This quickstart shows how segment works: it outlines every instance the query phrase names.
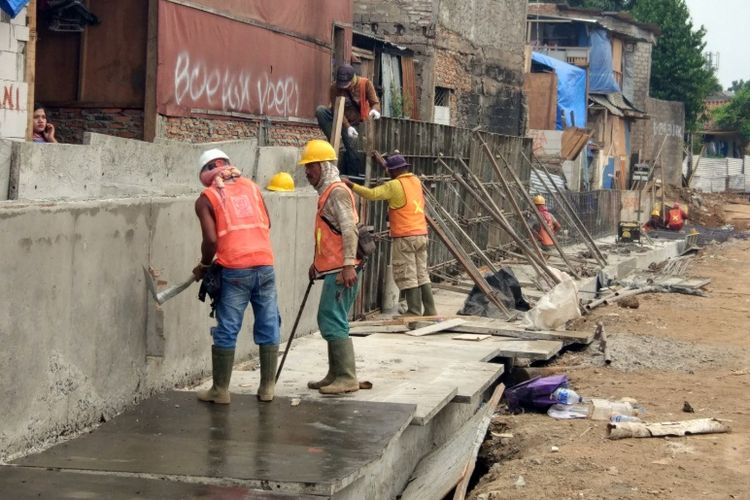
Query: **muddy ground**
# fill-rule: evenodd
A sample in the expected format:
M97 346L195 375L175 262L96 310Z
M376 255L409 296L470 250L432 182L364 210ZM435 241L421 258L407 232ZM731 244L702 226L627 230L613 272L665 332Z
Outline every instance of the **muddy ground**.
M680 498L750 499L750 241L734 241L704 248L688 267L687 276L711 278L707 297L672 294L640 294L638 309L621 308L617 304L601 307L572 328L593 331L596 321L602 320L610 340L614 362L606 368L595 344L583 351L569 351L548 365L553 370L561 369L570 376L571 385L580 395L613 399L628 397L637 399L647 410L643 420L653 422L708 417L720 418L731 426L731 433L668 438L609 440L606 436L606 423L592 420L559 421L542 414L495 415L479 457L485 473L469 495L470 499L485 500L516 498L533 499L552 498L559 499ZM696 413L683 413L684 402L688 401Z

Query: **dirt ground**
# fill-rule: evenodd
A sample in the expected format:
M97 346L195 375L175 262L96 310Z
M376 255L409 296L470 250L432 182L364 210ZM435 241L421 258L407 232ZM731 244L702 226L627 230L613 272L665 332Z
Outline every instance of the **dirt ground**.
M606 438L606 422L587 420L558 421L544 414L494 415L489 436L479 455L489 469L469 495L471 499L544 498L567 499L671 498L750 499L750 241L736 241L705 247L691 263L686 276L711 278L707 297L672 294L640 294L638 310L611 305L599 308L573 328L593 331L596 321L602 320L610 340L614 362L606 368L595 343L583 351L569 351L549 365L568 374L572 386L580 395L613 399L632 397L647 409L643 420L653 422L709 417L720 418L732 428L729 434L696 435L687 437L610 440ZM683 402L688 401L696 413L683 413Z

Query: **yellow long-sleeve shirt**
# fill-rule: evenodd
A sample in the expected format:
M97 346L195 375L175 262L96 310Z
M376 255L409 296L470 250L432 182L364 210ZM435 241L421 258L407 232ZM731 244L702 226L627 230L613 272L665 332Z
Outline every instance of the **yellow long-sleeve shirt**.
M374 188L368 188L355 184L353 185L352 189L355 193L364 198L372 201L379 200L388 201L390 209L397 209L403 207L406 202L406 196L402 184L397 180L400 178L415 175L412 173L405 173L394 179L392 179Z

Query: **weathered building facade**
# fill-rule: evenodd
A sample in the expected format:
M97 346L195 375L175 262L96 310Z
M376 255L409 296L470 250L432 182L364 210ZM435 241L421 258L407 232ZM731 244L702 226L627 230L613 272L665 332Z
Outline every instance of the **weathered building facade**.
M416 86L415 107L421 120L466 127L480 126L489 131L519 136L524 132L526 115L522 89L527 2L523 0L479 0L468 2L457 0L415 0L407 2L395 0L354 0L354 30L384 38L393 43L407 47L413 51Z
M0 11L0 138L23 139L27 137L27 131L30 132L29 125L33 96L30 100L27 66L27 46L32 34L29 26L26 7L12 17L4 11Z
M321 137L314 116L315 106L328 103L328 90L334 65L350 61L352 0L310 0L284 3L265 0L90 0L85 4L97 21L67 30L51 23L46 4L39 4L39 33L36 88L39 101L44 103L64 142L81 142L85 130L150 141L157 138L200 142L257 137L262 144L298 145L311 137Z

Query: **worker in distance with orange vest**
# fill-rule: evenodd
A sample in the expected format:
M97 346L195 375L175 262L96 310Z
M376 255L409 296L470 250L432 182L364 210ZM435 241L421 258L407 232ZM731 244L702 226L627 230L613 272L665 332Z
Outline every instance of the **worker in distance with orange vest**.
M410 165L401 154L390 154L384 162L378 151L371 153L376 162L386 169L392 179L373 189L354 184L347 178L342 179L355 193L368 200L383 200L389 202L389 213L390 235L392 239L392 255L393 277L399 290L403 291L407 302L407 314L417 316L437 316L427 265L428 231L424 209L425 207L421 180L408 170Z
M554 244L548 230L551 230L555 235L560 230L561 226L555 217L548 209L546 205L546 201L543 196L538 194L533 198L533 202L545 222L546 228L541 226L536 218L533 219L532 227L540 244L541 249L546 252L552 252L554 249Z
M341 130L342 141L346 151L344 161L339 163L343 173L351 175L359 175L361 167L357 153L357 141L359 133L356 127L360 123L370 119L376 120L380 118L380 102L372 82L367 78L356 75L353 67L347 63L337 68L336 81L330 86L330 106L317 106L316 115L319 126L327 138L332 141L331 133L333 125L333 107L338 97L345 97L344 113Z
M318 325L322 336L327 343L328 353L328 372L322 380L308 382L308 387L324 394L338 394L357 391L359 387L356 371L353 343L349 335L349 313L358 293L361 261L357 257L358 235L358 217L352 192L341 180L335 163L337 156L332 146L324 140L311 140L305 145L299 165L304 166L307 180L319 194L314 229L315 246L313 262L309 270L309 280L322 279L323 284L317 316Z
M253 334L255 343L259 346L260 368L260 382L257 395L259 400L266 402L273 400L280 333L280 318L273 265L274 261L270 238L270 219L259 187L249 179L242 177L240 171L233 166L225 153L218 149L211 149L201 154L199 178L205 189L196 201L195 208L202 229L201 261L192 272L197 280L203 279L208 269L218 265L221 283L216 306L217 326L211 329L213 339L212 354L212 387L196 394L201 401L223 404L230 404L229 384L231 377L237 339L248 303L252 305L254 316Z
M688 215L683 211L678 202L675 202L672 208L667 212L667 216L666 225L667 229L674 231L680 231L684 226L685 220L688 220Z

